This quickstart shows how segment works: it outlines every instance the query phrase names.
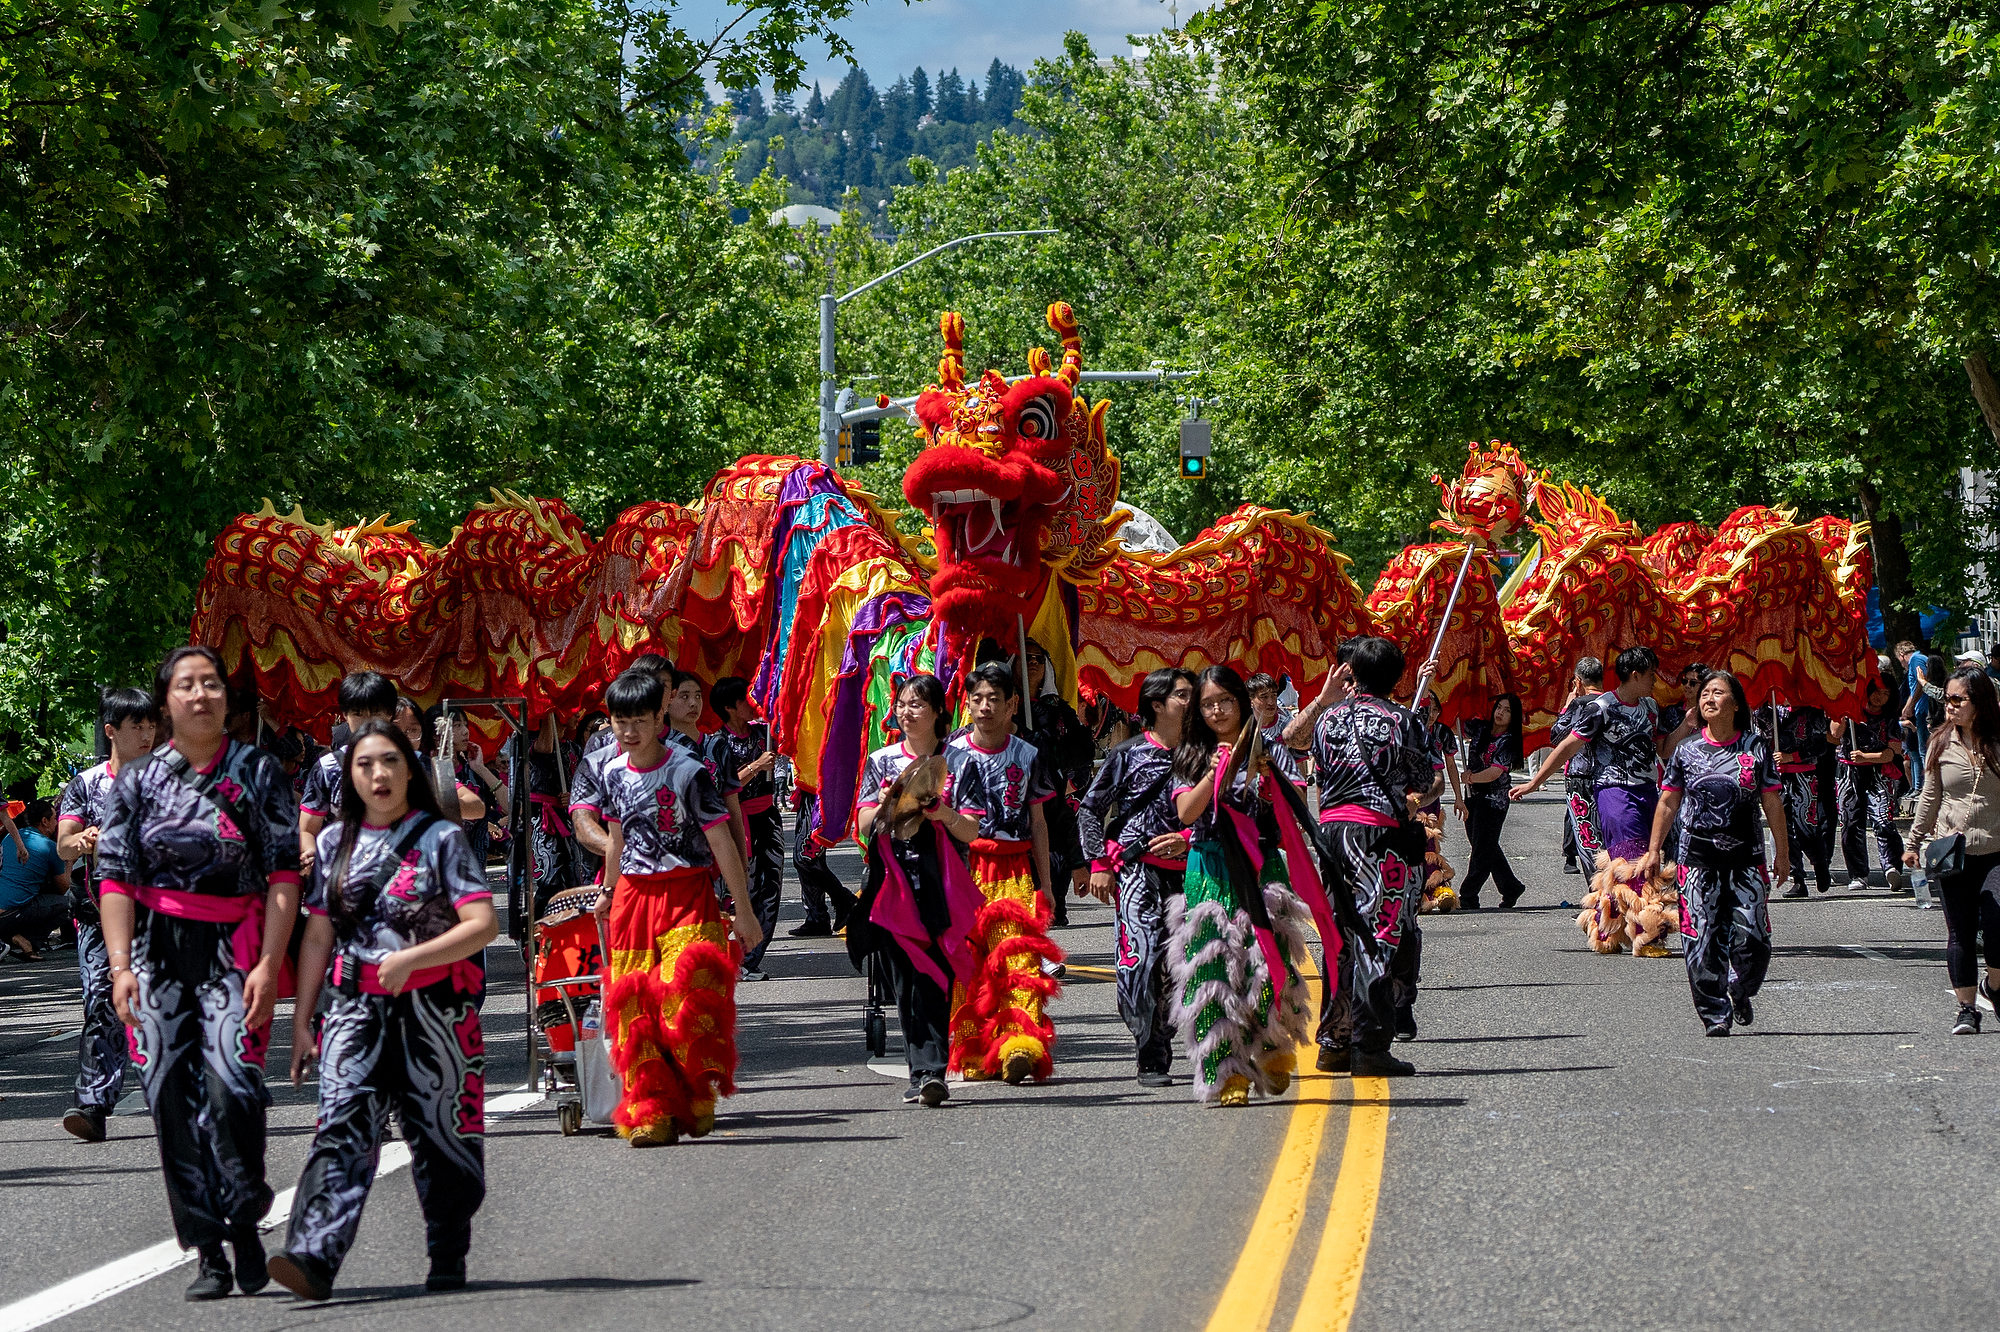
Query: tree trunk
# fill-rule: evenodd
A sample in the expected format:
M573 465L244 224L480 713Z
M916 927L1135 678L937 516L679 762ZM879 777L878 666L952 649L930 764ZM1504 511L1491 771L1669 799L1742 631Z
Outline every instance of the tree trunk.
M1924 642L1919 613L1903 608L1913 595L1909 554L1904 543L1900 518L1896 514L1883 511L1880 495L1869 481L1864 478L1855 483L1863 514L1870 523L1875 585L1879 591L1886 638L1890 647L1903 639L1920 644Z
M2000 381L1996 379L1983 353L1975 351L1966 356L1964 360L1974 397L1980 409L1986 425L1996 441L2000 441Z

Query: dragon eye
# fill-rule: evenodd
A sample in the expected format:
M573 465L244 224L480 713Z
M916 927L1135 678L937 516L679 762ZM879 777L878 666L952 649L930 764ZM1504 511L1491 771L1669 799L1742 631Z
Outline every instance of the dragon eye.
M1029 400L1020 408L1015 431L1021 438L1030 440L1051 439L1057 434L1055 409L1047 395Z

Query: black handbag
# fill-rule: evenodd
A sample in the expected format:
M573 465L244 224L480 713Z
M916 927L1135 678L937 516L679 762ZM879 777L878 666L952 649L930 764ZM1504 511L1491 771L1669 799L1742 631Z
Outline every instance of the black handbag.
M1962 873L1965 867L1966 838L1962 832L1934 837L1926 843L1922 858L1927 880L1934 883L1943 878ZM1972 764L1975 774L1972 793L1976 797L1983 765L1975 759Z
M1952 834L1947 836L1935 837L1926 844L1923 856L1923 862L1927 880L1934 883L1943 878L1961 873L1965 867L1965 838L1963 834Z

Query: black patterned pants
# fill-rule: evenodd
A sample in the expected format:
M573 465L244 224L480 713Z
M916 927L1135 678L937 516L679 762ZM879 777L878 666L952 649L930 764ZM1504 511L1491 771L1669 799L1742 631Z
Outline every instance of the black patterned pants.
M782 817L774 807L745 815L748 848L747 881L749 900L763 933L762 941L742 958L744 968L758 969L777 927L781 901L784 852Z
M1820 773L1815 771L1781 773L1781 780L1789 846L1795 877L1803 882L1804 875L1798 871L1809 861L1822 881L1828 873L1833 848L1832 821L1822 799Z
M111 1109L121 1097L129 1058L128 1034L113 1005L109 957L100 924L78 922L77 952L83 1003L83 1026L78 1039L79 1068L76 1083L76 1105Z
M262 1219L275 1196L266 1181L266 1113L269 1103L263 1068L269 1029L247 1027L243 972L235 968L232 924L188 920L140 909L134 944L134 970L140 985L136 1065L153 1119L176 1236L185 1249L217 1244L236 1228Z
M1368 930L1361 934L1344 928L1335 984L1330 976L1324 985L1317 1042L1324 1047L1354 1046L1372 1054L1388 1050L1393 1038L1393 1018L1398 999L1392 961L1415 914L1416 897L1421 891L1423 865L1420 841L1413 864L1402 829L1336 821L1318 827L1323 860L1351 894ZM1411 1001L1414 997L1415 950L1411 951L1405 985Z
M1868 876L1867 837L1871 830L1875 832L1880 870L1885 874L1900 869L1904 845L1894 822L1893 786L1879 766L1842 765L1838 776L1842 853L1850 876L1860 881Z
M1769 880L1763 865L1728 870L1684 864L1680 871L1681 930L1686 939L1685 958L1695 1010L1707 1026L1729 1023L1733 996L1754 997L1761 987L1771 956L1771 929L1768 911Z
M1170 933L1166 918L1166 898L1182 891L1182 873L1142 862L1124 864L1115 881L1117 999L1119 1012L1135 1042L1138 1067L1144 1071L1168 1072L1173 1062L1173 1026L1170 1015L1167 956Z
M320 1042L319 1124L293 1203L286 1248L336 1273L352 1244L375 1176L388 1115L393 1109L411 1151L413 1179L426 1222L428 1251L433 1262L462 1260L470 1245L471 1219L484 1199L483 1130L483 1037L474 1000L445 980L404 995L334 995L325 1015Z

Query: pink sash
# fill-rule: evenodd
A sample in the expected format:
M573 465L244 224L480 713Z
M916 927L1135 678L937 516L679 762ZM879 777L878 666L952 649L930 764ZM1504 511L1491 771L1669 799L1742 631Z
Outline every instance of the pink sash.
M941 972L927 952L929 933L922 921L913 888L891 849L887 831L877 834L877 849L885 868L884 879L870 911L870 920L892 935L914 965L949 994L952 981ZM946 834L934 830L950 924L938 942L957 978L969 986L977 968L968 941L976 914L985 901L954 849L941 844Z

